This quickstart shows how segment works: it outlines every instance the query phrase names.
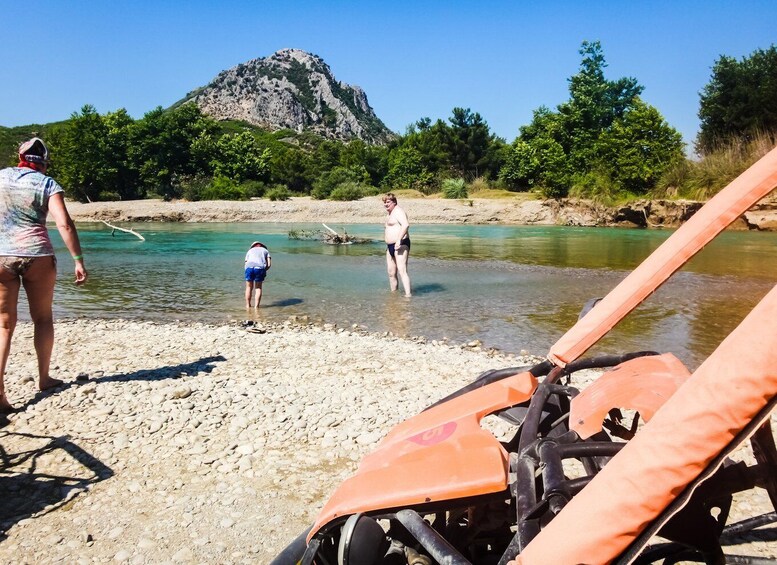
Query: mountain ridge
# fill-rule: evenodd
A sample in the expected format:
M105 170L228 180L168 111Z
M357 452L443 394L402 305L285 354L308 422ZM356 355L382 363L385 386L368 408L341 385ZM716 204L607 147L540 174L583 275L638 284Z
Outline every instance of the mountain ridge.
M177 104L194 103L207 115L218 120L238 120L270 130L290 129L299 132L310 130L326 138L344 141L359 139L371 144L384 144L396 137L375 114L363 89L336 80L330 68L322 58L302 50L289 48L280 50L266 57L253 59L222 71L205 86L195 89Z

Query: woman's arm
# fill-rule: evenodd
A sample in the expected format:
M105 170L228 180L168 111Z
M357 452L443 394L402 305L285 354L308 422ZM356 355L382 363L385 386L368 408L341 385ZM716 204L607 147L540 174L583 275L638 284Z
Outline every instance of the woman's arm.
M84 264L84 260L77 231L74 223L67 210L62 192L50 196L48 203L49 211L55 222L58 230L64 242L75 262L75 283L79 285L83 284L88 279L88 274Z

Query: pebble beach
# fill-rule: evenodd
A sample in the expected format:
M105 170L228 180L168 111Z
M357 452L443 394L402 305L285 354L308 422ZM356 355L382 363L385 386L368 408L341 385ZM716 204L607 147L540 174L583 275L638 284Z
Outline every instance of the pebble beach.
M269 326L177 324L114 320L65 320L58 322L52 374L66 382L60 389L37 394L31 325L18 326L6 379L6 392L19 411L6 417L0 430L2 469L0 476L0 562L26 564L61 563L266 563L312 521L327 497L391 427L472 380L484 370L537 363L537 357L507 355L482 348L476 343L454 344L368 333L354 329L291 323ZM765 492L757 490L738 500L733 516L769 507ZM736 548L736 552L777 556L777 541Z
M20 412L9 415L0 432L3 467L0 477L0 563L266 563L310 522L336 485L355 469L356 463L390 428L489 369L533 363L536 359L506 356L472 346L396 338L339 328L288 324L266 327L188 325L117 321L58 321L52 375L67 382L54 392L37 393L31 325L18 325L6 378L7 395Z

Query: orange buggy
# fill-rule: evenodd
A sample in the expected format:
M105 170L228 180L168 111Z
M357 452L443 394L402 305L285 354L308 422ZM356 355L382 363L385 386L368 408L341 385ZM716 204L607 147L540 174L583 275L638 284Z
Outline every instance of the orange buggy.
M550 350L546 361L535 366L491 371L393 429L326 503L312 526L276 557L272 565L343 565L518 564L641 563L695 561L714 564L773 562L777 559L725 555L720 540L777 522L777 513L769 512L731 524L727 523L734 493L763 487L777 510L777 452L769 419L777 401L777 287L770 292L692 375L674 355L651 352L580 358L588 349L730 223L777 186L777 153L774 149L711 200L611 292L589 310ZM483 417L494 414L516 426L514 436L500 442L480 425ZM582 392L570 385L570 376L584 367L609 369ZM728 456L749 439L755 463L735 462ZM572 475L569 462L576 461L580 471ZM620 409L629 409L631 424Z

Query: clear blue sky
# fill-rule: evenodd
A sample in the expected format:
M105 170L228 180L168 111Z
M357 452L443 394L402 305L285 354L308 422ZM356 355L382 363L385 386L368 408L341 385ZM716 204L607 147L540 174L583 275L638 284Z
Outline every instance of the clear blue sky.
M113 1L41 0L32 3L0 1L3 23L0 49L0 125L13 126L62 120L88 102L104 113L124 107L136 119L157 106L169 106L190 91L209 82L219 71L290 46L322 56L339 81L362 86L378 116L397 133L421 117L447 118L456 105L481 113L494 132L511 142L539 105L554 107L568 98L567 79L578 70L582 40L601 40L607 62L606 78L635 77L644 87L643 97L691 142L698 131L699 92L709 80L713 63L722 54L739 58L777 42L777 0L609 1L457 1L390 0L353 2L156 0Z

